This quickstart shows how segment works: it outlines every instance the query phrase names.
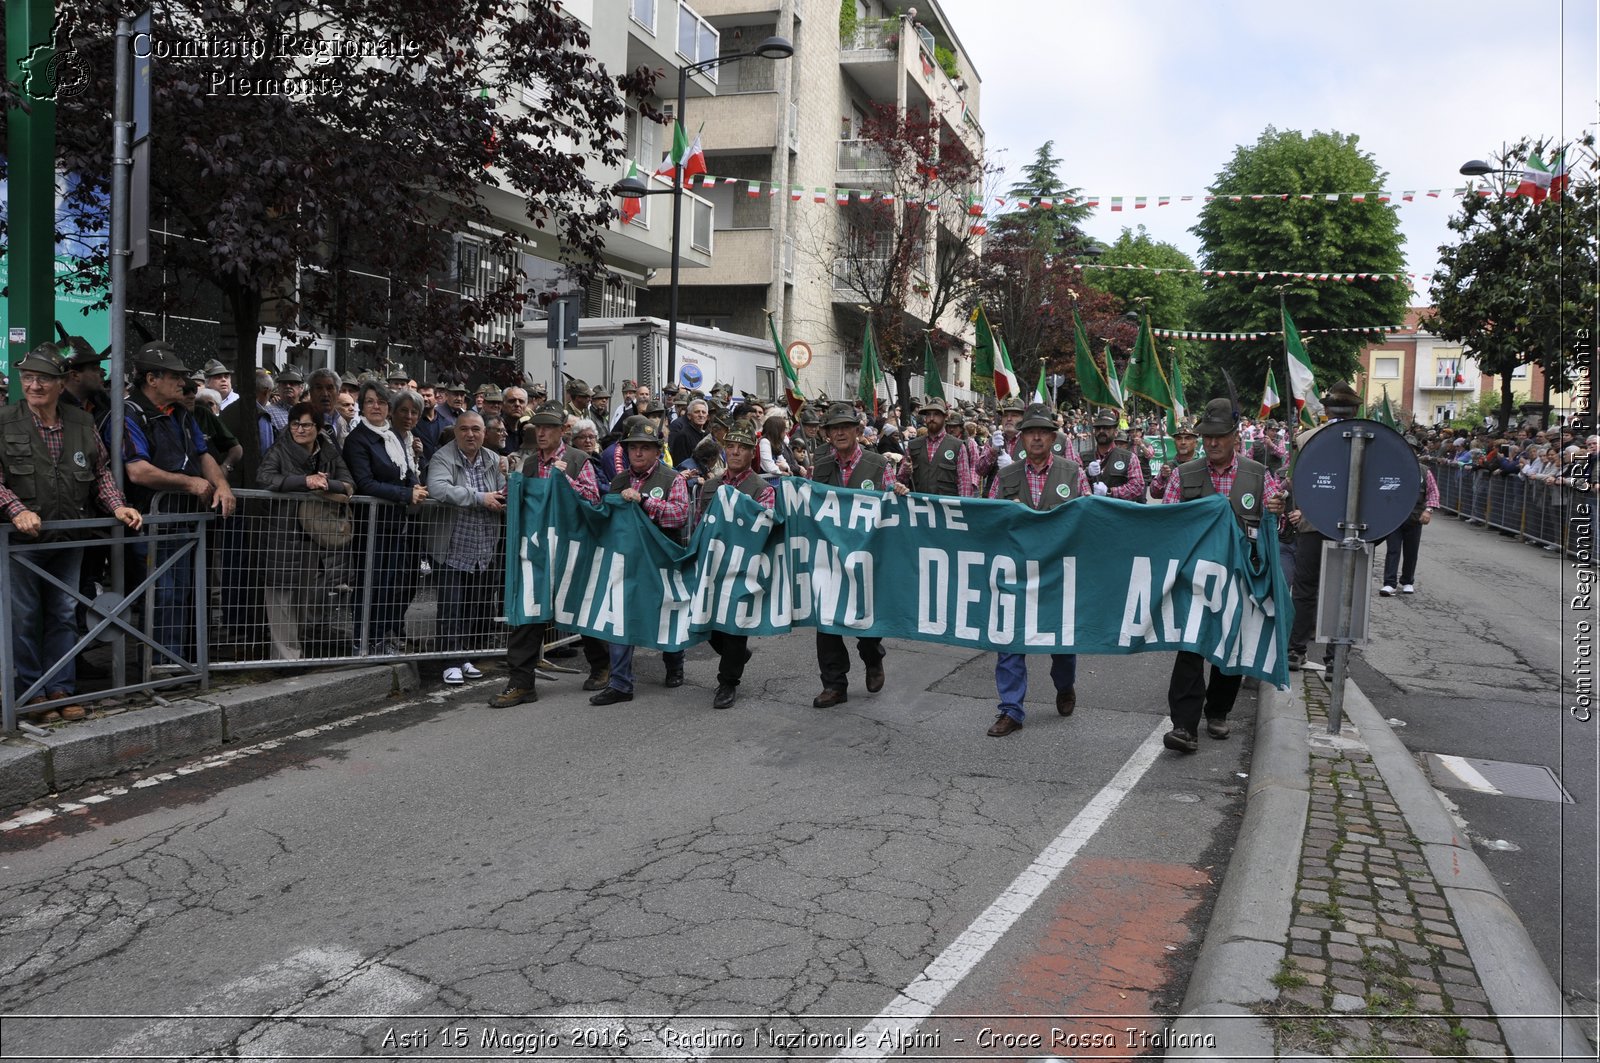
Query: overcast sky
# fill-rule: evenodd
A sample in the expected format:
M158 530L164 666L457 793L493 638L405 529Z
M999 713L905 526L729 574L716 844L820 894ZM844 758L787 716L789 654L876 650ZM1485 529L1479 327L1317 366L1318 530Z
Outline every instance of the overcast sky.
M1144 223L1152 235L1198 257L1198 240L1186 230L1197 221L1199 202L1155 208L1155 196L1201 195L1238 145L1254 143L1265 127L1352 133L1388 175L1387 190L1416 189L1418 201L1398 206L1408 272L1432 273L1440 244L1448 241L1449 199L1424 199L1424 189L1461 187L1460 164L1498 152L1502 143L1525 135L1573 138L1595 122L1597 105L1596 4L1591 0L1399 0L1296 3L1291 0L939 0L982 77L980 113L990 154L1007 168L1007 184L1043 141L1054 140L1064 182L1102 197L1102 206L1085 226L1090 235L1109 243L1126 226ZM1151 207L1111 214L1106 201L1111 195L1150 196ZM1309 263L1263 262L1261 268L1300 269Z

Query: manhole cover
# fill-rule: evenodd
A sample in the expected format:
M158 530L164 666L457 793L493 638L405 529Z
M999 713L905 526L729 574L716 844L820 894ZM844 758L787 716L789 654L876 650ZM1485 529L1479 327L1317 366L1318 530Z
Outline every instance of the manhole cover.
M1543 765L1528 764L1428 753L1427 758L1431 775L1440 786L1489 794L1563 803L1574 803L1554 773Z

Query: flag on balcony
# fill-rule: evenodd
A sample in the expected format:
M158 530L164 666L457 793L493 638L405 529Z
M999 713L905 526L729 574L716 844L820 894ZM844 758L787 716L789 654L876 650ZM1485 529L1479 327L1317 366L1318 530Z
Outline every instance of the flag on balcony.
M872 416L877 417L879 408L878 389L882 376L872 325L869 319L864 336L862 363L858 388L858 396L863 405L871 410Z
M1259 418L1264 419L1268 417L1271 410L1280 404L1281 399L1277 389L1274 370L1269 366L1264 385L1264 389L1260 407Z
M992 330L981 305L973 312L977 335L974 358L974 374L979 378L991 380L997 400L1016 395L1020 396L1020 388L1008 353L1000 336Z
M924 401L935 398L942 399L946 398L942 380L929 337L925 333L925 359L923 392Z
M1095 405L1121 407L1120 395L1113 392L1093 358L1085 330L1075 308L1073 312L1074 330L1075 369L1081 393L1086 401Z
M624 197L621 203L621 224L631 223L641 212L644 197ZM627 178L634 178L639 176L638 164L630 162L630 168Z
M800 386L797 373L788 356L786 349L779 338L772 313L768 311L769 329L783 377L785 397L791 416L797 416L806 403L806 399Z

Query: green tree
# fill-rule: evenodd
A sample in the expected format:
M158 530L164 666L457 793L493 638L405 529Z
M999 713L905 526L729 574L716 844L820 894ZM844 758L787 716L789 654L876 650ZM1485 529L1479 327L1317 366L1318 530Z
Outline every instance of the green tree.
M1597 163L1592 134L1564 151L1570 183L1559 196L1537 204L1532 197L1502 194L1515 188L1516 173L1531 153L1546 157L1562 150L1546 141L1522 140L1508 148L1498 162L1503 172L1489 196L1467 195L1448 224L1459 237L1456 243L1442 246L1431 290L1435 310L1425 323L1442 337L1463 343L1484 371L1496 375L1500 383L1499 424L1509 424L1515 403L1510 373L1523 363L1540 365L1552 391L1567 391L1578 368L1593 356L1592 334L1597 312L1597 233L1600 222L1596 181Z
M1021 209L1005 212L997 222L996 229L999 234L1026 233L1031 242L1044 251L1073 253L1089 244L1077 226L1092 213L1092 208L1081 203L1066 204L1065 199L1081 197L1081 189L1067 186L1059 175L1062 159L1053 155L1053 141L1046 141L1037 149L1033 160L1023 167L1017 181L1011 185L1005 195Z
M1396 209L1376 199L1386 177L1371 155L1359 149L1357 136L1330 132L1281 131L1269 126L1253 145L1239 147L1218 175L1193 231L1202 241L1202 265L1212 270L1400 273L1404 268ZM1195 310L1196 328L1217 331L1274 331L1280 328L1279 289L1301 332L1401 323L1410 293L1404 280L1375 280L1336 284L1244 276L1209 278ZM1228 369L1244 395L1257 385L1269 364L1282 370L1284 350L1280 338L1268 341L1219 343L1207 363ZM1371 336L1351 332L1316 335L1310 350L1321 386L1354 376L1359 349ZM1362 203L1345 194L1328 203L1326 193L1368 192ZM1234 202L1229 195L1248 197Z
M1086 271L1093 284L1148 315L1154 328L1191 329L1196 306L1202 294L1201 276L1192 272L1196 264L1176 246L1153 239L1142 224L1136 230L1125 227L1116 241L1099 257L1098 264L1106 266L1140 266L1139 270L1111 269ZM1221 394L1222 378L1211 363L1212 345L1183 340L1167 340L1157 337L1164 363L1175 355L1181 360L1186 393L1191 406L1198 405L1197 395Z

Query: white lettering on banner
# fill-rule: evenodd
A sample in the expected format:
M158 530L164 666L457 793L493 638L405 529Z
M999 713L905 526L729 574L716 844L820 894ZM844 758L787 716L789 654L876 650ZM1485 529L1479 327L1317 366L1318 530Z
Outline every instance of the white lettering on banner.
M990 589L991 597L989 619L989 637L996 643L1010 643L1014 637L1016 570L1015 562L1009 557L1002 555L994 558L990 573Z
M585 588L577 614L581 622L587 623L592 613L597 589L601 586L600 574L606 551L600 549L595 552L588 575L588 582Z
M745 554L743 547L735 546L731 552L727 566L727 571L721 581L722 585L716 611L716 623L726 624L736 586L734 575L741 568Z
M839 492L830 491L825 494L821 503L812 518L819 523L826 521L838 526L842 525L843 520L841 502L843 495Z
M1215 613L1220 611L1229 571L1225 566L1212 561L1201 559L1196 561L1191 583L1193 594L1183 634L1183 642L1192 645L1197 641L1203 613L1207 611Z
M792 622L801 623L812 616L814 602L812 568L809 563L810 553L810 540L802 538L787 539L787 563L792 573L792 583L794 590Z
M1258 605L1250 596L1245 596L1243 604L1243 615L1241 623L1241 641L1245 644L1244 659L1247 663L1253 663L1263 671L1271 671L1275 664L1276 654L1276 640L1265 640L1265 659L1257 663L1257 658L1262 655L1263 638L1267 618L1275 616L1275 607L1271 598Z
M566 600L569 593L578 562L578 554L579 544L570 542L567 546L566 564L562 570L562 575L553 596L553 605L556 623L571 624L576 623L576 616L566 607ZM558 551L556 536L551 537L552 561Z
M788 552L787 539L775 539L773 546L772 575L771 582L775 592L772 596L772 622L779 627L786 626L790 623L790 594Z
M623 642L627 636L624 591L626 584L626 563L624 555L613 553L604 591L591 626L602 631L609 629L615 637L614 641Z
M1133 638L1154 642L1154 619L1152 611L1151 560L1145 556L1137 556L1132 559L1130 579L1119 636L1119 646L1131 646Z
M1231 644L1231 652L1227 652L1225 659L1229 666L1237 666L1240 652L1239 639L1231 638L1237 619L1240 593L1237 579L1230 577L1227 582L1225 603L1222 610L1222 635L1213 656L1221 657Z
M827 541L818 541L811 567L811 575L818 625L835 625L839 622L836 617L842 582L837 548Z
M960 499L941 496L936 500L943 509L947 528L956 531L964 531L969 530L963 516Z
M847 614L843 626L868 630L875 625L874 602L874 560L869 551L856 551L844 557L844 569L848 584Z
M1060 645L1066 649L1075 645L1076 562L1076 557L1063 557L1062 562L1062 620L1060 634Z
M1040 631L1038 624L1040 577L1039 561L1029 560L1025 562L1026 579L1023 590L1024 596L1024 646L1051 647L1059 644L1053 633Z
M658 572L660 577L662 597L659 619L657 643L670 645L688 641L690 613L692 605L691 596L685 582L683 574L680 570L660 568Z
M912 494L901 498L906 510L908 526L912 528L918 527L918 517L924 518L928 528L936 528L935 511L936 499L932 497L920 496Z
M766 587L772 564L764 553L756 553L751 556L745 574L745 588L749 596L739 603L735 610L734 622L739 628L752 629L760 625L762 611L767 599ZM775 627L780 625L780 619L774 615L770 621Z
M877 526L881 516L882 504L881 496L863 493L854 496L851 500L851 507L847 526L853 530L860 524L865 531L871 531Z
M532 550L538 546L538 536L525 536L520 546L520 559L522 602L522 611L531 620L539 620L542 616L542 606L537 597L532 559Z
M1175 614L1175 603L1173 591L1177 583L1179 564L1178 559L1171 559L1168 563L1162 586L1160 608L1163 625L1164 637L1167 642L1176 642L1180 636Z
M710 600L715 591L727 545L718 539L709 539L704 543L699 572L700 577L696 587L691 614L693 624L702 625L710 622L711 614Z
M919 591L918 598L918 630L919 634L944 635L948 625L945 608L949 576L949 559L946 551L925 547L918 550Z
M958 551L956 558L956 590L954 610L954 633L956 638L976 642L981 636L980 631L968 622L970 607L978 602L981 596L980 589L973 586L971 574L973 569L982 566L985 555L976 551Z
M812 483L808 481L791 478L782 478L778 484L781 490L783 510L792 513L809 513L812 493Z

